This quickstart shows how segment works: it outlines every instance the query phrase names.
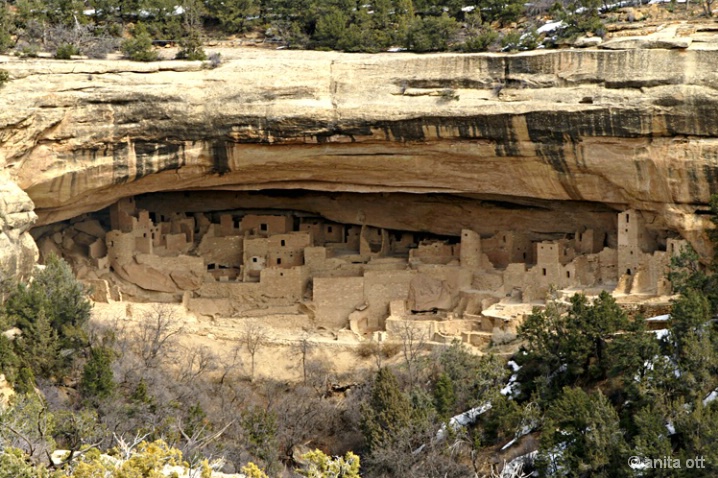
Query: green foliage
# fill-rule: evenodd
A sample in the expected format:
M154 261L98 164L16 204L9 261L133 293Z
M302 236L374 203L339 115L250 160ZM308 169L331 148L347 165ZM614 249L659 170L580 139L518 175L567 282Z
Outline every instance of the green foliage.
M453 384L450 377L445 373L441 373L434 386L433 391L433 403L439 417L445 420L449 418L453 413L456 400Z
M13 43L11 34L13 25L12 16L8 6L4 1L0 7L0 54L4 53L11 47ZM2 83L0 79L0 87Z
M408 49L417 52L423 52L447 50L454 39L459 27L455 19L445 14L437 17L416 17L408 32L406 43Z
M70 60L72 55L80 55L80 51L74 44L66 43L59 46L56 51L55 55L55 59Z
M598 10L602 5L601 0L570 0L564 5L557 3L552 7L552 11L557 18L565 23L565 27L560 30L560 35L567 38L572 38L585 33L591 33L602 36L604 30L604 26L599 14Z
M467 52L479 52L486 51L497 41L499 36L498 32L489 28L483 28L473 32L469 35L461 46L461 50Z
M38 376L49 377L54 374L66 372L72 361L72 354L86 347L88 343L86 335L82 328L90 317L91 305L87 297L87 292L83 285L75 279L69 265L55 256L50 256L43 270L35 274L33 281L28 285L19 283L9 296L5 304L5 312L10 321L22 331L22 335L13 342L15 352L23 365L29 368Z
M203 61L207 59L207 55L202 47L202 43L198 33L194 30L191 30L180 42L180 51L176 54L176 59L179 59L191 61Z
M103 346L98 346L91 349L89 359L84 367L80 387L84 395L89 398L106 398L112 394L116 385L114 380L111 366L115 356L114 352L110 348Z
M671 313L671 329L669 345L669 351L675 363L680 374L680 379L676 385L682 396L691 401L698 400L708 390L718 385L716 378L718 371L718 340L709 321L711 317L710 308L707 300L701 293L689 290L674 301Z
M53 436L56 426L55 417L48 409L46 404L37 394L15 395L9 407L0 410L0 446L18 448L30 458L34 460L44 459L47 454L55 450L55 442Z
M683 248L678 255L672 257L668 277L676 293L684 294L691 289L697 291L707 299L710 305L710 309L714 313L718 312L718 194L713 194L709 203L711 212L710 219L714 227L708 230L707 234L713 247L713 257L707 268L701 262L698 253L689 245Z
M44 466L34 466L29 463L25 454L20 450L16 448L7 448L0 451L0 478L50 478L50 474Z
M252 407L245 410L242 414L240 423L246 437L248 448L253 455L263 461L268 471L271 471L276 465L277 433L278 428L276 415L270 411L259 407Z
M12 342L4 335L0 334L0 371L5 374L7 380L11 383L15 383L15 375L18 369L20 363L18 358L14 351Z
M700 264L700 256L689 244L681 250L679 254L671 257L671 263L668 277L675 292L681 294L691 289L710 294L711 284L710 277L706 272L704 267Z
M512 22L516 22L523 13L525 9L523 0L483 0L480 4L479 10L484 21L488 23L492 23L497 21L503 25L508 24Z
M439 357L439 364L452 383L454 390L456 405L454 411L464 411L487 401L492 393L503 385L508 377L508 373L504 360L497 356L491 355L478 356L470 353L460 341L454 341L451 346L444 350Z
M520 335L526 340L525 354L517 356L517 360L525 365L518 374L524 396L530 396L535 390L543 394L553 395L562 387L604 378L608 371L609 363L605 351L609 340L615 333L629 327L627 318L610 294L604 291L591 305L585 296L577 294L572 297L569 306L566 310L556 302L549 301L544 310L535 310L526 320L519 330Z
M558 398L551 404L546 413L547 420L544 426L537 463L544 476L624 476L626 464L625 457L627 446L620 428L618 415L604 395L600 392L589 394L578 388L565 387Z
M305 454L301 457L303 461L307 462L306 468L299 473L309 478L360 478L359 472L360 468L360 460L358 456L351 452L347 452L344 457L331 457L316 449Z
M158 55L152 48L152 38L144 25L145 24L138 24L134 29L133 34L133 38L125 40L121 45L121 49L125 56L131 60L136 61L141 61L146 62L158 60Z
M253 25L253 21L248 18L256 16L260 13L260 2L256 0L237 0L232 2L221 0L208 0L207 5L208 13L216 18L224 31L231 34L238 33L244 33Z
M18 373L17 378L15 382L15 389L17 393L22 394L27 394L34 393L35 389L36 381L35 375L31 369L27 367L21 367Z
M362 408L362 421L361 426L369 450L379 449L392 443L399 434L400 430L407 428L411 421L411 404L400 389L395 376L388 368L384 367L378 371L373 385L370 399Z
M521 36L520 32L516 31L512 31L503 35L501 39L501 45L503 51L516 51L520 49L521 45Z
M489 443L493 443L504 442L514 437L519 428L522 423L522 408L516 401L508 399L505 395L497 394L491 399L492 408L482 416L481 425L482 433L482 441Z

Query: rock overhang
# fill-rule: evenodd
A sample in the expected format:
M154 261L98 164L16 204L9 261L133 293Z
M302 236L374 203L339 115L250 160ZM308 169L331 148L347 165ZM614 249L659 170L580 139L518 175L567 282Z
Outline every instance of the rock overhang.
M121 62L10 62L3 66L12 76L2 96L2 162L35 203L40 225L106 207L120 198L150 192L180 190L306 190L320 192L473 195L479 198L498 196L510 204L550 202L601 206L615 211L632 208L653 214L656 227L680 233L705 253L704 218L694 214L716 189L716 166L711 158L718 156L714 63L717 52L656 50L590 51L565 50L518 54L354 55L312 52L245 52L212 71L197 63L168 62L144 65Z

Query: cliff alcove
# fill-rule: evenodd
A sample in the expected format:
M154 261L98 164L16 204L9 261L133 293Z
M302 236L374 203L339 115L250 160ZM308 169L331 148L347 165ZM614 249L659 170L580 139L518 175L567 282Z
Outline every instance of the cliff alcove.
M445 194L369 193L331 193L303 190L225 191L192 190L149 193L123 198L111 206L53 224L36 227L32 232L43 258L53 253L70 261L79 278L92 287L96 301L181 302L194 315L216 319L288 314L307 315L315 326L336 330L347 327L359 334L400 327L408 317L423 324L432 340L461 335L468 344L484 345L496 329L514 332L519 314L500 314L508 304L520 311L543 299L552 288L596 291L606 289L622 293L660 296L671 292L664 275L669 260L685 243L662 230L647 228L653 218L633 210L618 214L603 205L579 202L559 205L511 198Z
M81 257L75 271L95 286L96 294L138 300L182 301L205 316L234 316L279 306L300 309L328 328L363 323L357 330L381 330L390 318L435 309L447 315L438 330L450 331L449 313L464 317L486 312L498 300L527 304L542 299L549 285L587 290L607 289L641 297L669 292L664 279L667 261L686 241L709 258L704 211L716 184L714 49L692 46L680 52L656 48L545 51L521 54L349 55L332 52L239 51L214 70L197 63L63 62L7 61L9 80L0 99L3 130L0 164L9 183L29 197L10 208L23 221L3 219L15 269L27 269L33 260L17 260L33 247L25 232L37 214L34 235L42 251ZM286 240L241 222L250 215L286 222L276 235L300 236L310 219L343 231L340 240L312 236L296 247L292 260L269 252L265 243ZM262 288L262 276L297 274L289 288ZM234 249L235 259L203 257L198 250L224 255ZM107 236L131 245L130 251L107 244ZM261 250L245 258L250 245ZM351 255L340 252L351 240ZM436 302L422 303L424 293ZM333 299L322 306L322 294Z

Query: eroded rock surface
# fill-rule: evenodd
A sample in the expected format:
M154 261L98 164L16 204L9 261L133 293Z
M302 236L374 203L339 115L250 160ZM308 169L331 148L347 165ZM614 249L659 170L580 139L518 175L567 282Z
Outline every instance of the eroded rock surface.
M33 210L33 204L27 194L5 175L0 172L0 283L13 277L26 276L30 273L38 257L38 251L34 241L28 231L32 226L37 218Z
M489 214L484 227L496 231L491 217L531 231L520 218L533 215L533 224L546 224L552 213L559 230L576 231L591 211L636 209L649 219L646 227L678 233L707 255L702 231L707 221L700 215L716 187L718 148L718 75L715 70L718 51L645 49L637 50L564 50L520 54L352 55L336 53L245 50L216 69L203 69L201 64L172 62L141 64L118 61L10 61L1 65L12 77L0 95L0 165L34 201L41 225L102 209L121 198L148 192L196 189L248 190L283 189L355 193L449 194L453 197L498 201L507 206L505 215ZM436 233L456 233L468 225L457 224L448 232L444 221L405 220L385 205L356 212L345 222L406 230L421 228ZM429 216L442 217L441 200ZM321 208L333 209L330 195ZM464 199L450 205L460 209Z

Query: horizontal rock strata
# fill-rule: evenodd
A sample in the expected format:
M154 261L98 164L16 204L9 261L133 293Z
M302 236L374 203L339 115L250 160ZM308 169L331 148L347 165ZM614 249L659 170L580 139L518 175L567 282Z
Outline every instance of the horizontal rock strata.
M631 50L560 50L511 55L405 54L353 55L336 53L243 50L214 70L197 63L163 62L144 65L120 61L9 61L0 65L12 78L0 91L0 165L34 201L41 225L103 208L123 197L158 191L207 190L259 191L284 189L323 192L326 204L305 205L334 216L354 214L330 198L335 193L401 193L404 202L401 214L387 214L385 205L362 204L364 216L347 221L398 229L415 229L421 226L411 208L434 208L428 217L455 217L463 203L477 200L489 208L471 218L492 213L492 200L526 212L510 216L513 227L541 232L554 216L558 229L576 230L593 212L637 209L651 219L646 227L674 232L690 240L703 254L709 254L704 235L706 204L718 185L718 93L717 51L649 49ZM456 233L462 226L435 219L422 227L438 234ZM450 195L430 205L430 194ZM592 221L604 221L599 213Z

